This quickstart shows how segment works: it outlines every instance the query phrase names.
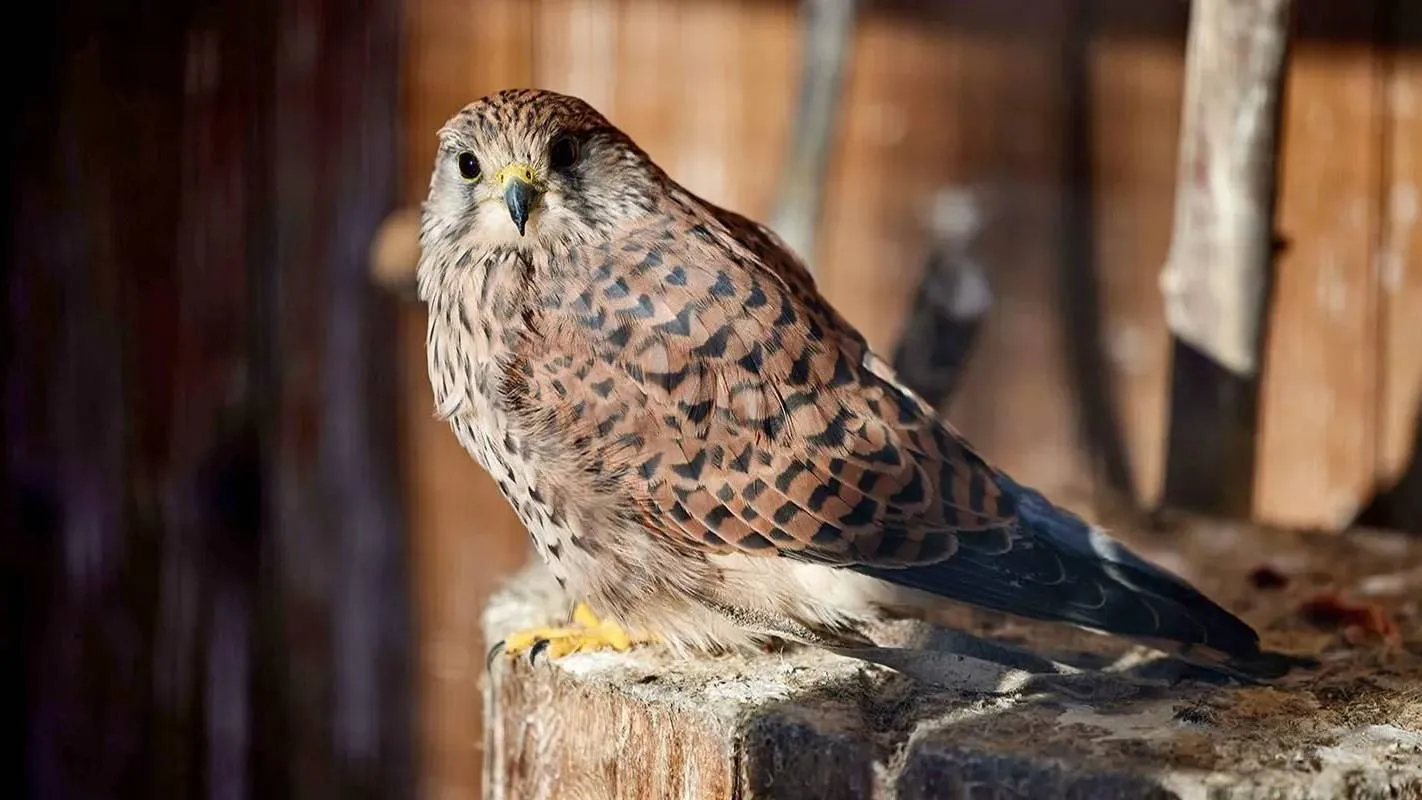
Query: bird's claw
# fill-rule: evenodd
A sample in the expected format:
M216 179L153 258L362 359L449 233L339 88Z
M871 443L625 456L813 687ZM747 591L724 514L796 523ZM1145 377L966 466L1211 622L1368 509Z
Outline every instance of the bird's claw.
M486 661L490 668L499 655L515 658L526 655L529 665L535 664L540 654L554 660L575 653L609 650L624 652L636 645L655 641L655 637L647 634L630 632L613 622L599 619L588 607L580 603L574 608L571 626L536 628L515 632L493 646Z

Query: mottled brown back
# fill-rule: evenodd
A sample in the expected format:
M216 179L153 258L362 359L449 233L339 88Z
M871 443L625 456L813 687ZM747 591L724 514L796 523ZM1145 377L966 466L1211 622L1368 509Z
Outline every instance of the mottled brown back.
M712 552L785 553L828 563L914 564L946 559L957 549L957 534L1004 534L1013 521L987 466L920 401L893 383L886 367L870 357L863 338L822 300L806 270L763 228L668 184L662 213L598 246L575 252L540 284L529 337L509 366L509 384L530 424L564 431L589 461L588 468L615 481L645 525L662 535L687 538Z

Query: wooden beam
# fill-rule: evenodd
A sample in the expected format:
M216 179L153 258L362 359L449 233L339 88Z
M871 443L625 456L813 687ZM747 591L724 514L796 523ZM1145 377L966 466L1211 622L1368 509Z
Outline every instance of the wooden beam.
M1187 57L1186 86L1173 240L1161 280L1168 326L1175 335L1232 373L1246 377L1257 373L1262 313L1273 249L1273 217L1276 183L1277 128L1291 0L1196 0L1192 8Z
M1167 321L1174 343L1164 501L1169 503L1235 515L1249 514L1252 502L1254 437L1260 345L1275 240L1273 225L1276 184L1277 130L1292 0L1196 0L1192 7L1187 49L1186 83L1172 241L1160 282Z

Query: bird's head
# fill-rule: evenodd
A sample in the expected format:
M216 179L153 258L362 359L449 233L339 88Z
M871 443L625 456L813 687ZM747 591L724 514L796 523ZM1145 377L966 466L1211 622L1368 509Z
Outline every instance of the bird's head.
M651 212L661 174L643 151L588 104L577 98L542 90L508 90L485 97L465 107L439 131L440 143L424 213L424 234L465 252L503 246L528 251L600 240L617 228Z

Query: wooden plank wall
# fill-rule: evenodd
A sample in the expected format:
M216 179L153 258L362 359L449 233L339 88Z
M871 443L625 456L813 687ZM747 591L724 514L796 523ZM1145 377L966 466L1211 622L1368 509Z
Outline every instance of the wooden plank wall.
M1102 344L1113 372L1114 399L1133 472L1134 485L1142 503L1154 503L1163 484L1169 389L1170 350L1158 277L1170 244L1179 129L1184 93L1185 34L1189 7L1183 3L1157 3L1148 23L1161 33L1149 37L1098 29L1088 49L1090 64L1096 252L1102 311ZM1132 13L1131 0L1096 4L1093 27L1104 28L1104 21Z
M400 2L384 0L352 6L328 0L138 3L122 9L101 0L59 0L8 31L25 40L26 67L11 74L14 120L2 157L10 168L0 331L0 470L0 639L7 676L0 693L8 744L1 769L9 797L404 797L412 781L408 585L394 464L389 302L369 286L362 252L380 220L395 207Z
M1415 457L1412 430L1418 414L1422 371L1422 268L1415 243L1419 235L1417 145L1422 119L1417 100L1422 87L1417 64L1422 35L1416 4L1404 2L1329 4L1321 1L1302 3L1284 113L1279 225L1288 245L1278 265L1261 400L1259 462L1256 475L1256 515L1272 523L1337 529L1347 525L1376 492L1387 488ZM1365 43L1347 47L1324 37L1328 31Z
M1264 355L1268 377L1262 385L1256 506L1262 515L1285 523L1336 527L1347 523L1370 487L1375 463L1379 361L1372 356L1380 351L1377 281L1371 261L1378 234L1378 203L1381 181L1383 55L1369 48L1340 49L1303 40L1296 45L1287 85L1284 112L1278 224L1289 245L1279 258L1274 291L1276 300ZM1379 5L1359 3L1334 5L1331 23L1355 28L1373 26Z
M816 267L824 290L882 351L893 347L927 246L924 212L937 188L952 186L976 191L991 221L975 249L998 298L949 416L991 459L1079 508L1090 503L1096 483L1091 459L1084 455L1064 355L1060 305L1064 204L1074 192L1090 200L1090 255L1100 307L1100 336L1135 492L1148 505L1160 494L1170 357L1157 280L1169 244L1188 3L1121 0L965 0L939 3L866 2L858 24L832 163ZM1373 41L1303 42L1295 51L1284 121L1282 233L1292 244L1280 266L1279 297L1266 359L1255 515L1266 521L1331 528L1345 524L1378 487L1407 469L1422 383L1422 225L1417 224L1422 98L1418 12L1404 0L1368 0L1331 13L1326 2L1303 3L1304 31L1408 29L1413 49L1392 54ZM795 97L800 35L795 2L777 0L406 0L405 198L413 206L424 196L438 127L465 103L504 86L533 85L579 94L602 110L683 183L712 200L759 218L768 217ZM476 682L486 644L476 636L481 598L527 551L522 531L491 485L432 417L423 361L423 317L411 310L402 322L407 406L404 428L423 649L421 695L425 796L464 796L476 789L480 765ZM1073 172L1067 122L1080 126L1087 168ZM1071 35L1088 36L1085 50L1070 48ZM1066 106L1075 90L1082 108Z

